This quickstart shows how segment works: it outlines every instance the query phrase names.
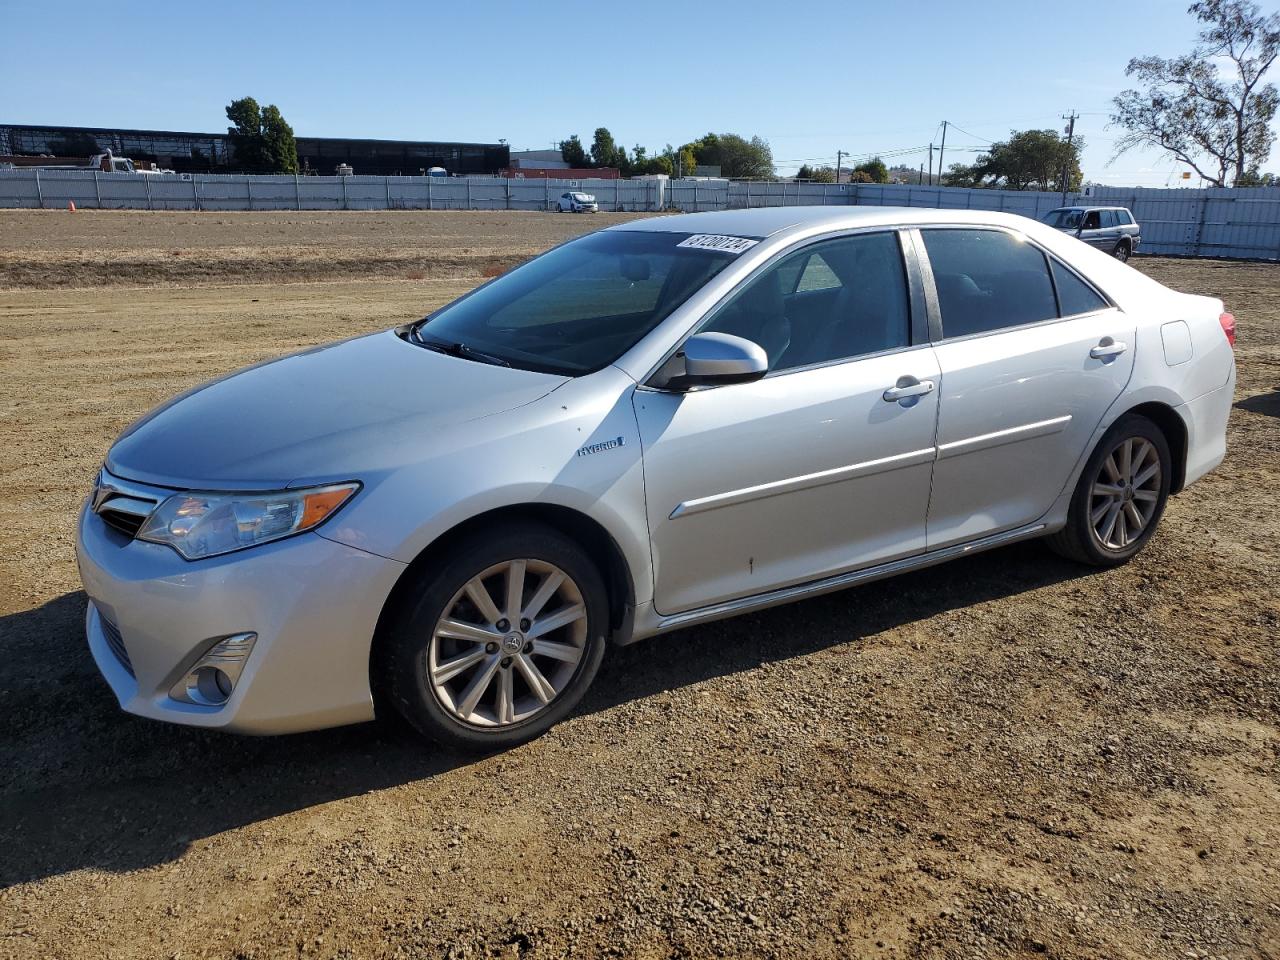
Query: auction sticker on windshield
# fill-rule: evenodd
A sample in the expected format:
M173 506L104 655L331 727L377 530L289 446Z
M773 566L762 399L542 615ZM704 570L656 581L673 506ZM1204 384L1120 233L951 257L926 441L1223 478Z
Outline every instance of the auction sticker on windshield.
M705 249L734 254L740 254L757 244L758 240L732 236L695 234L678 243L677 247Z

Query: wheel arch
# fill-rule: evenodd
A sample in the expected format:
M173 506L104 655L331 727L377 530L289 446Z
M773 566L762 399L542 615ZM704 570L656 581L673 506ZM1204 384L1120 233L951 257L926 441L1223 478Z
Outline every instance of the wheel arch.
M1188 450L1188 432L1186 424L1176 410L1167 404L1159 401L1148 401L1125 410L1123 416L1132 414L1142 416L1152 421L1163 433L1169 446L1172 462L1172 473L1170 489L1170 495L1180 492L1185 484L1186 467Z
M632 571L618 542L599 521L571 507L547 503L517 503L489 509L463 520L442 533L421 550L405 567L384 602L375 630L371 660L377 655L378 638L383 635L388 617L423 570L444 555L456 544L470 537L480 535L487 528L502 523L521 521L543 524L569 536L592 556L604 577L610 605L610 625L615 637L627 630L635 603L635 586Z

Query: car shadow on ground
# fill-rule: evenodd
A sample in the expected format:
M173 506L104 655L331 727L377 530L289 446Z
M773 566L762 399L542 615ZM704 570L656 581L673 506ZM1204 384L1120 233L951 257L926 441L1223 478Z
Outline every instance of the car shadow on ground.
M1280 418L1280 389L1267 393L1255 395L1236 402L1234 406L1239 409L1274 417Z
M0 618L0 876L0 888L84 868L124 871L168 862L182 855L193 840L324 803L444 774L476 760L443 753L413 739L394 723L376 723L308 734L269 738L238 737L151 722L123 714L97 672L83 640L84 594L70 593L34 609ZM619 704L724 675L806 655L837 644L857 644L879 633L950 610L1028 591L1092 572L1052 556L1040 544L1028 543L819 598L682 631L613 650L577 714L596 714Z

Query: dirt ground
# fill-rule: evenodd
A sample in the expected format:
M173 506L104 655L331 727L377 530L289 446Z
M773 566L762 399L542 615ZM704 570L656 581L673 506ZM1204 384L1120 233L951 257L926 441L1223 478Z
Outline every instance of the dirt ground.
M270 740L239 738L150 723L121 713L85 650L72 518L111 439L134 417L187 386L263 357L412 319L465 290L487 271L614 218L520 213L187 214L0 212L0 842L0 957L831 957L1280 958L1280 266L1143 259L1135 265L1178 289L1222 296L1240 320L1239 377L1227 462L1172 502L1156 541L1126 568L1101 573L1071 565L1031 542L870 586L614 650L577 714L536 743L479 761L445 757L377 724Z

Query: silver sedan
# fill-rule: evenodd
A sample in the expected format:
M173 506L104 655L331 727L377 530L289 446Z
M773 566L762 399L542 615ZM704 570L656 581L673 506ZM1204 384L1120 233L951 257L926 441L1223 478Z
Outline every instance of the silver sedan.
M201 386L134 423L112 446L78 524L90 650L124 709L153 719L260 734L366 721L382 710L399 712L421 732L449 746L487 750L513 745L543 732L578 703L611 645L835 590L1032 537L1081 562L1105 567L1129 560L1153 537L1168 499L1221 462L1234 379L1234 320L1217 299L1176 293L1075 239L1030 220L992 213L856 207L771 209L663 217L627 223L566 243L410 325L285 357Z

